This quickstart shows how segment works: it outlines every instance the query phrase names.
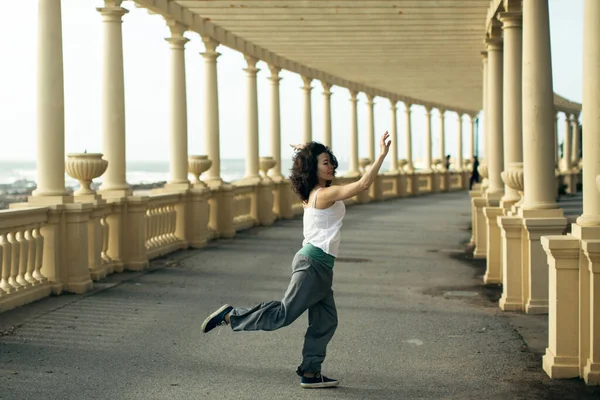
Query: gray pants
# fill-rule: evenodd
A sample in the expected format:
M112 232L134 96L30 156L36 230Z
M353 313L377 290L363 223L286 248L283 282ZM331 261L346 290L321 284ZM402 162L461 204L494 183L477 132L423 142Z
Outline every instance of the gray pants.
M303 255L296 254L293 261L291 281L282 301L273 301L261 303L250 309L240 308L234 308L230 314L230 326L235 331L272 331L289 325L308 309L308 315L309 323L305 338L302 354L303 360L297 371L300 376L305 372L317 372L321 370L321 366L326 354L326 348L337 327L337 314L332 289L333 271L318 261Z

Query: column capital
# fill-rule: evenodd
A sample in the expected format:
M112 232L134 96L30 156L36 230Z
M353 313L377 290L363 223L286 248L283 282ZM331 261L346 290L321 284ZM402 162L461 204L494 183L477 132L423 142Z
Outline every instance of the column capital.
M314 88L311 85L313 78L305 76L301 76L303 83L302 89L306 91L310 91Z
M446 109L441 107L437 107L438 110L441 118L443 118L445 114L446 110L447 111Z
M358 101L357 97L359 92L355 90L349 89L350 95L350 101L355 103L359 102Z
M413 104L412 104L408 102L404 101L405 109L406 112L409 113L412 111L411 108Z
M483 62L487 62L488 57L488 53L487 48L486 50L482 50L480 53L481 57L482 55L482 60Z
M511 12L503 12L499 13L498 18L503 24L502 29L517 28L522 28L522 21L523 19L522 12L518 11Z
M367 93L366 92L367 100L366 104L369 105L374 105L374 101L375 95L374 95Z
M210 53L217 53L216 50L220 44L221 43L216 40L208 36L201 36L203 44L204 42L205 49L205 53L209 54Z
M394 99L389 99L390 105L390 109L393 110L397 110L397 103L398 101Z
M105 7L99 7L95 9L104 17L104 22L120 22L122 17L129 12L129 11L121 6L123 0L104 0Z
M271 73L271 76L267 78L273 83L279 83L282 79L279 75L280 71L281 73L281 68L277 67L273 65L269 64L268 68Z
M321 82L323 89L323 95L326 96L331 96L332 93L331 90L332 85L331 84L324 81L321 81Z
M182 36L174 36L169 38L165 38L166 43L167 42L171 45L171 49L178 50L184 50L185 46L189 41L190 40Z
M246 60L247 64L247 68L243 69L249 74L247 75L252 75L256 76L256 74L261 70L256 67L256 64L260 61L256 58L248 55L244 55L244 59Z
M171 37L183 37L184 33L186 32L188 28L184 25L173 19L166 19L165 18L166 24L170 30L171 34Z
M574 113L570 113L568 118L570 122L577 123L578 123L578 118Z
M485 43L487 47L488 52L493 51L502 51L503 49L503 40L500 38L496 37L494 38L489 38L485 40Z

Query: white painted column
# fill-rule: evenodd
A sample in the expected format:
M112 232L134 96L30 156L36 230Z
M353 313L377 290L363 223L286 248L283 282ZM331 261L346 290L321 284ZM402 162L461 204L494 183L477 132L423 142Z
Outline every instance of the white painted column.
M411 108L412 104L405 102L405 126L406 138L405 136L406 142L406 153L407 165L406 167L408 171L414 171L412 152L412 133Z
M205 64L204 100L205 114L204 126L205 144L205 151L212 163L211 167L206 173L206 177L205 182L210 186L217 186L221 185L222 181L220 174L220 129L219 116L218 81L217 59L221 55L216 50L219 45L218 42L209 37L204 37L203 42L205 46L205 52L201 53L203 57Z
M247 119L246 156L246 169L244 179L250 181L254 180L259 181L260 179L258 171L259 165L259 136L258 113L257 90L257 74L259 70L256 66L258 60L250 56L245 56L247 63L246 73L247 77L247 111L246 115Z
M555 110L555 118L554 131L555 149L554 147L555 153L555 164L556 168L559 168L560 152L560 146L558 133L559 115L558 111Z
M577 224L583 226L600 226L600 193L596 188L596 179L600 174L600 43L598 39L600 35L600 3L595 0L585 0L584 5L583 62L583 85L582 100L583 126L582 144L583 152L583 214L577 220Z
M273 177L282 177L281 166L281 128L280 105L280 82L282 78L279 75L281 69L277 67L270 65L269 68L272 75L268 78L271 85L271 116L270 121L271 143L271 153L274 160L276 161L276 165L269 171L269 175Z
M331 85L323 81L322 84L323 88L324 114L324 134L323 144L331 149L332 147L332 133L331 110Z
M496 206L504 193L504 184L501 178L501 173L504 169L503 128L503 47L501 39L487 39L488 59L488 83L487 90L488 94L487 103L488 114L486 115L488 131L486 138L488 143L486 147L486 154L488 170L488 176L489 186L486 193L488 201L496 202L491 206Z
M563 144L563 153L564 165L565 171L570 172L572 165L571 159L572 155L571 144L572 146L571 135L571 124L569 120L569 116L565 111L565 120L564 124L565 128L565 134Z
M367 128L366 132L367 138L367 149L368 157L371 163L373 163L375 159L375 153L374 142L375 138L374 115L374 96L367 94Z
M302 143L307 143L312 141L312 117L311 94L312 88L311 83L313 79L308 77L302 76L304 84L302 88L303 92L303 136Z
M579 160L579 150L580 146L579 129L579 125L577 115L571 113L570 118L572 130L572 152L571 159L573 165L578 166Z
M488 146L489 120L488 97L488 54L487 50L481 52L482 58L482 65L483 87L483 97L482 101L483 105L483 123L481 127L483 131L483 135L480 135L480 138L483 138L484 143L483 152L483 157L479 154L480 163L484 157L486 166L488 162ZM477 153L479 150L477 148Z
M189 40L183 36L186 29L184 26L173 21L166 22L171 32L171 37L165 40L170 44L171 56L170 83L171 97L170 108L171 120L170 151L170 179L167 185L185 185L189 184L188 173L188 137L187 114L186 78L185 59L185 45Z
M38 0L38 34L37 103L37 188L33 193L33 197L44 196L66 196L64 176L65 172L65 137L64 106L63 56L62 43L61 0Z
M438 108L439 112L439 120L440 124L439 131L439 144L440 142L439 157L442 162L441 166L444 171L445 169L446 162L445 139L445 114L446 110Z
M523 138L524 184L525 189L522 210L551 209L559 208L556 202L555 158L553 155L555 143L553 132L555 111L553 101L553 96L548 5L547 1L534 0L523 2Z
M457 146L457 152L455 170L459 171L463 171L463 120L461 112L457 112L458 121Z
M104 157L108 162L108 167L103 176L103 182L99 190L105 192L112 192L119 195L126 195L131 193L130 188L126 181L126 135L124 81L122 25L122 16L129 12L121 6L122 0L105 0L106 7L97 9L103 17L104 34L103 47L103 87L102 91L103 103L102 112L103 116L102 131Z
M431 171L432 167L432 137L431 120L432 116L431 111L431 107L425 106L426 121L425 122L425 152L424 171Z
M391 158L390 163L389 172L398 172L398 154L397 115L397 101L390 99L390 131L391 149L390 153ZM374 161L374 155L373 158Z
M358 100L357 98L358 92L350 89L351 115L350 138L350 159L348 176L354 177L360 175L358 167L358 125L357 104Z
M469 117L471 122L470 125L469 131L469 135L468 150L469 148L468 156L471 161L476 154L475 144L476 140L475 136L476 130L476 115L470 115Z
M503 94L504 168L507 171L512 163L523 163L522 110L522 12L502 12L499 19L503 22L504 38L504 71ZM509 206L519 201L520 197L519 192L505 184L505 193L502 199L503 204Z

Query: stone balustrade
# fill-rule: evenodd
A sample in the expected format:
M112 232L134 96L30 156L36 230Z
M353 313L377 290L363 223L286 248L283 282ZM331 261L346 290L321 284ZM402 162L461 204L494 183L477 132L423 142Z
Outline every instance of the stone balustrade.
M89 181L85 191L74 194L72 203L35 207L30 203L12 204L11 209L0 212L0 311L20 306L47 296L64 292L81 293L91 290L94 281L102 280L108 275L125 271L141 271L148 267L149 261L181 249L203 247L210 240L222 237L233 237L236 233L258 225L268 226L278 219L292 218L303 213L303 206L288 180L269 178L264 170L259 182L240 181L211 188L198 179L187 189L156 189L151 195L105 196L89 189ZM366 191L344 202L350 205L430 193L436 172L401 172L380 174L370 191ZM459 175L450 173L451 189L461 190ZM342 185L353 182L360 178L343 176L335 179L334 184Z
M0 311L5 311L47 296L51 293L51 286L44 274L42 261L44 256L44 238L42 234L42 229L48 221L48 210L45 206L26 209L0 211Z

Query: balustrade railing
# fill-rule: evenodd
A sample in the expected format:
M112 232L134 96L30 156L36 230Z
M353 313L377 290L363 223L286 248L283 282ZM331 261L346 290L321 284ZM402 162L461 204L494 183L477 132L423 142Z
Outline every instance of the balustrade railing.
M148 260L152 259L184 247L183 239L176 236L177 224L177 215L176 206L181 200L181 194L173 193L175 194L165 194L153 195L149 197L148 204L145 215L146 225L146 239L145 244Z
M44 207L38 207L13 210L6 210L0 211L0 311L4 311L50 295L51 289L48 279L43 275L42 264L44 249L44 239L42 235L42 228L48 220L48 209Z

